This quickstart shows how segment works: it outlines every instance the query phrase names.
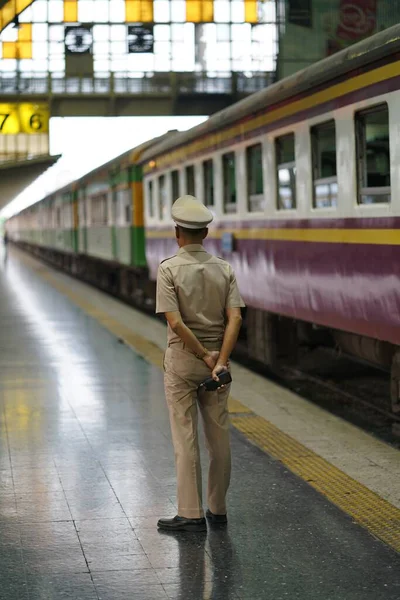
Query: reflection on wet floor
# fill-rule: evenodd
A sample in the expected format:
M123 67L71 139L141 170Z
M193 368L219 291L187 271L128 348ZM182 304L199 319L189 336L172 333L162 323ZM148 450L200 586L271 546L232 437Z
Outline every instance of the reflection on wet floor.
M8 258L8 245L3 242L0 242L0 269L2 269L2 270L6 267Z
M399 556L373 538L286 469L233 432L233 475L229 501L229 527L209 530L208 534L168 534L155 528L157 518L176 514L174 461L160 371L145 362L28 269L11 250L7 267L0 276L0 600L104 599L257 600L273 599L396 600L400 597Z

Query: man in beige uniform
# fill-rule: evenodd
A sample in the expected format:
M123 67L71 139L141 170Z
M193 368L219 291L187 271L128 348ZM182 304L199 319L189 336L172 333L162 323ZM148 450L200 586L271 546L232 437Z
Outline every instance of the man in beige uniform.
M227 403L230 385L221 387L215 391L206 391L198 386L205 379L211 376L218 381L218 374L228 368L228 360L237 339L241 323L240 307L244 307L232 268L227 262L210 254L203 248L202 243L208 232L207 226L213 219L212 213L193 196L184 196L176 201L172 208L172 217L176 225L176 238L180 248L177 255L162 262L158 268L156 313L164 313L168 322L168 346L164 359L164 381L176 461L178 498L178 515L171 519L159 519L158 527L169 530L204 531L206 527L202 503L202 482L197 428L198 406L202 416L207 447L210 457L207 500L208 506L207 516L212 522L227 523L225 497L229 486L231 465Z

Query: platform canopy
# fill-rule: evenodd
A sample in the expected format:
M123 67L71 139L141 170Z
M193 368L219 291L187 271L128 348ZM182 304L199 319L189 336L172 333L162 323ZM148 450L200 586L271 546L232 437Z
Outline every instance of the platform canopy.
M28 7L35 1L33 0L0 0L0 33L17 17Z
M25 188L31 184L43 173L50 167L58 161L60 155L53 156L45 155L26 160L0 163L0 209L3 208L19 195Z

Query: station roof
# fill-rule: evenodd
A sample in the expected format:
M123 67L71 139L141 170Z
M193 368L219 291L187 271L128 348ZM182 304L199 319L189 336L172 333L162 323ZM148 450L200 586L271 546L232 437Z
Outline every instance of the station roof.
M20 14L35 1L33 0L0 0L0 33Z
M42 155L29 160L15 161L0 163L0 210L8 204L29 185L31 184L43 173L51 166L57 162L61 155L52 156L48 155Z

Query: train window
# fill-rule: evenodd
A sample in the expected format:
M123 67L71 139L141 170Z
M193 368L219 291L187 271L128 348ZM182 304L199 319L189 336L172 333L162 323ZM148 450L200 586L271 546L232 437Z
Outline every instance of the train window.
M178 170L174 170L171 174L172 186L172 200L173 202L180 197L180 189L179 172Z
M388 106L384 104L356 114L356 136L358 164L358 203L363 204L388 203L391 199L389 131Z
M262 147L261 143L247 147L246 152L247 178L248 210L251 212L262 211L264 210L264 191L262 165Z
M338 190L337 179L336 146L336 138L335 123L332 119L331 121L311 127L312 160L313 184L313 204L314 208L319 208L336 207Z
M235 156L233 151L222 156L223 178L223 188L224 210L227 213L232 213L236 212L236 203L237 199L236 188L236 179Z
M153 181L149 180L151 181L148 181L148 201L149 215L150 217L154 217L154 204L153 185Z
M291 133L275 139L276 166L277 174L277 206L278 210L287 210L296 208L296 176L295 153L295 136Z
M72 228L72 205L70 201L66 202L64 201L61 213L61 224L63 229L67 229Z
M85 191L84 189L80 189L78 193L79 220L79 226L84 228L87 224L87 213L86 196ZM48 218L48 209L45 209L46 221Z
M117 190L116 188L112 188L112 223L115 225L121 225L123 222L123 218L121 215L122 207L122 203L123 203L121 190Z
M114 222L119 225L126 225L131 223L131 205L129 189L121 189L114 192L114 208L115 214L114 216L115 220Z
M107 193L96 196L92 198L91 203L91 220L93 225L107 225L108 220L107 211Z
M132 219L132 211L130 202L128 201L125 206L125 222L126 224L130 224Z
M210 159L203 162L203 174L204 196L204 204L207 206L214 206L214 178L213 161L214 160Z
M195 166L191 165L187 167L186 168L186 193L189 195L195 196L195 176L194 167Z
M159 178L159 217L161 220L165 219L166 215L166 206L167 202L166 197L166 179L165 175L161 175Z

